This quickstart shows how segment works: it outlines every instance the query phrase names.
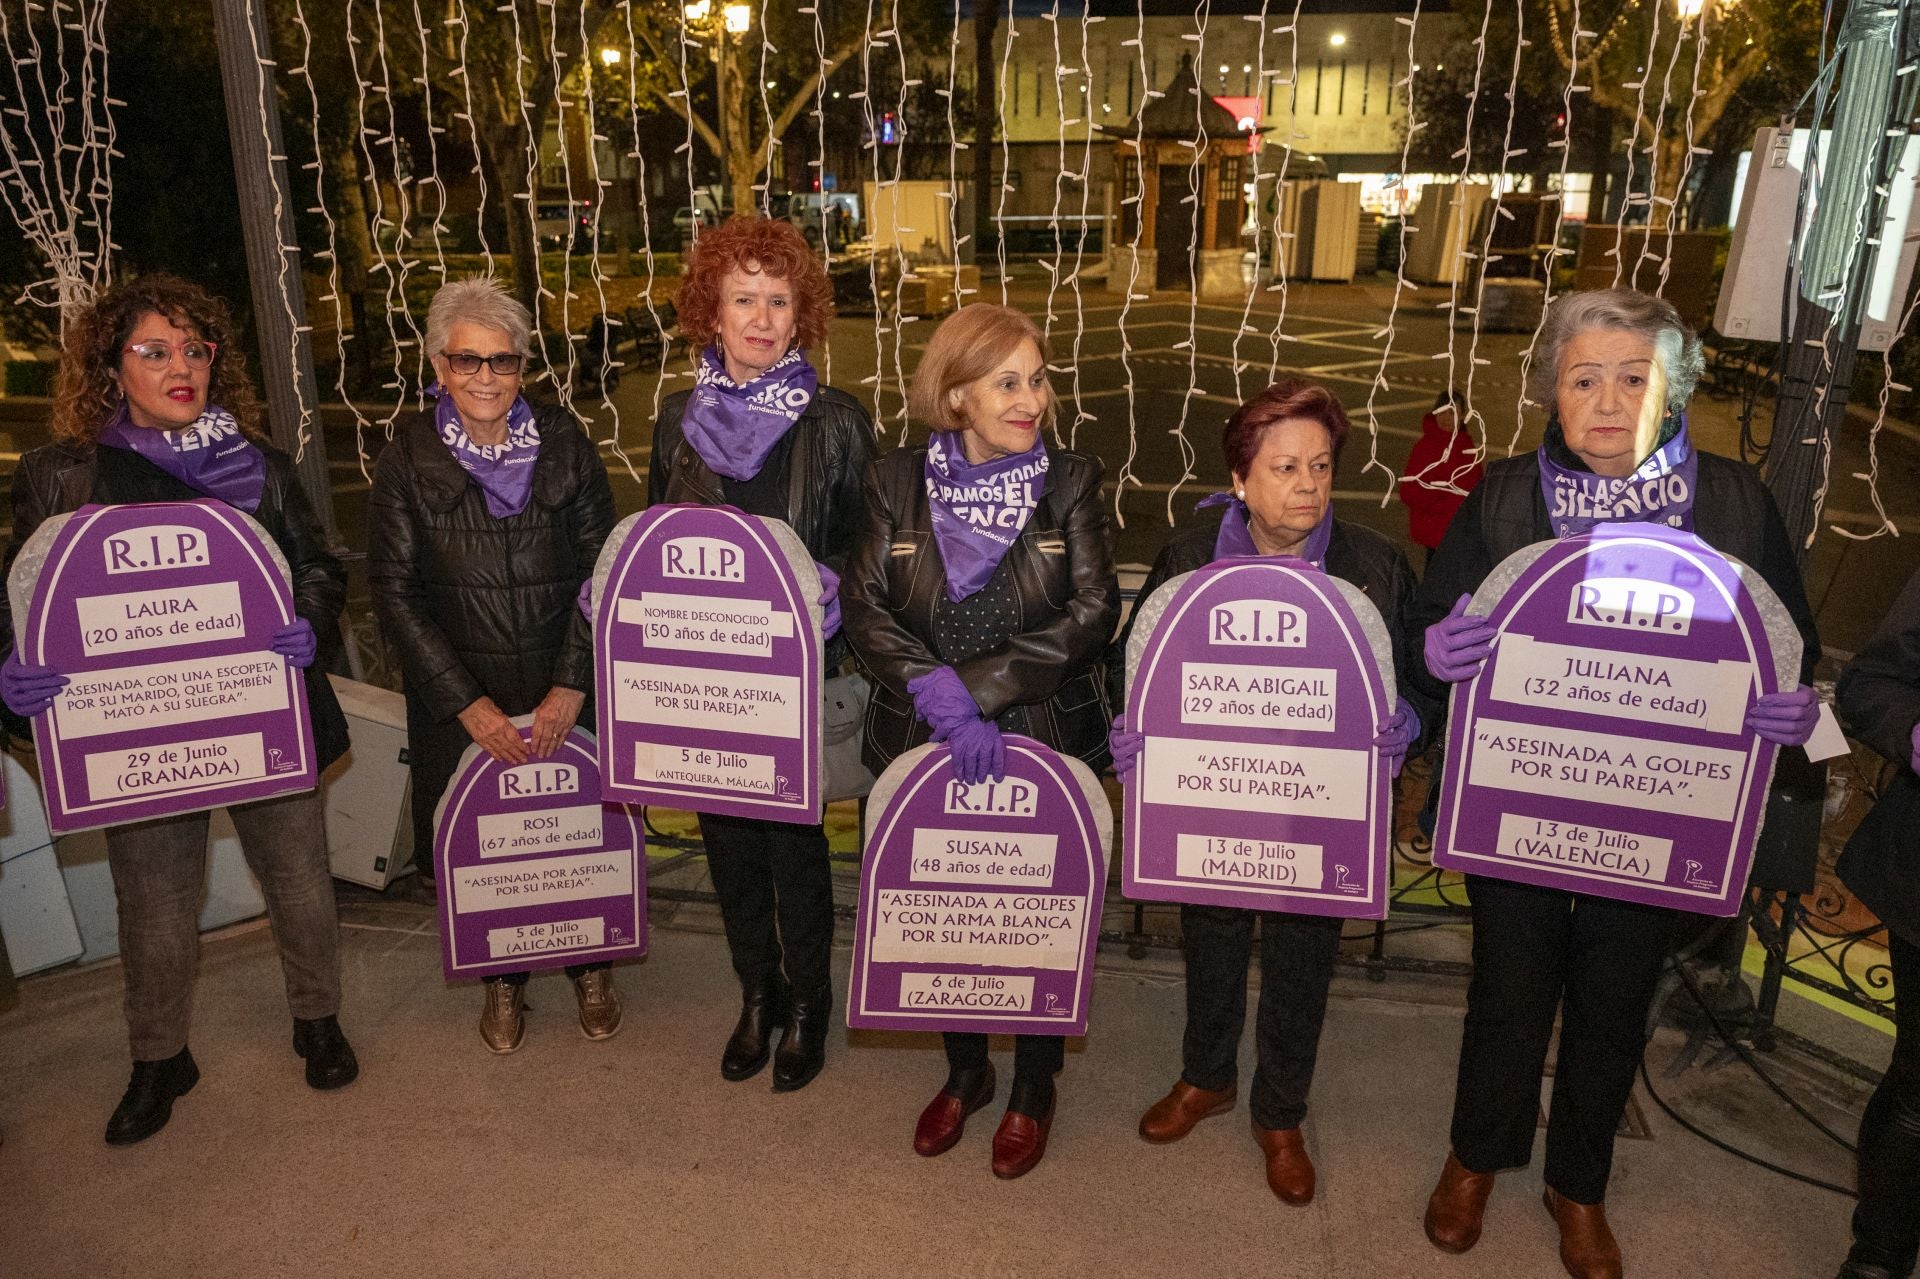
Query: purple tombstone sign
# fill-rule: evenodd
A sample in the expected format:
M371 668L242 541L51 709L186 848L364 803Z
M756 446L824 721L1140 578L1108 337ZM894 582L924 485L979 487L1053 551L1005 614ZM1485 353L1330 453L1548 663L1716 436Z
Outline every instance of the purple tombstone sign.
M1097 780L1085 765L1024 737L1007 735L1007 772L1003 780L968 787L955 779L947 746L928 744L901 755L882 776L870 797L847 1025L862 1029L1084 1035L1112 831L1111 809Z
M1475 680L1454 687L1434 853L1437 867L1711 915L1731 915L1738 908L1763 814L1776 748L1742 727L1753 698L1796 683L1801 643L1783 607L1758 576L1687 533L1647 523L1604 524L1591 533L1522 549L1498 566L1475 596L1472 612L1489 614L1499 631L1493 654Z
M786 525L721 506L657 505L622 522L603 548L594 581L596 681L601 716L600 764L607 798L704 812L809 824L820 821L822 758L821 698L822 646L819 574L798 537Z
M1234 558L1173 578L1142 603L1129 644L1127 717L1147 740L1125 795L1123 882L1128 897L1357 918L1384 918L1390 882L1391 778L1372 742L1395 705L1391 639L1378 613L1360 589L1294 558Z
M269 649L272 634L295 617L288 570L275 544L249 516L215 500L85 507L43 523L18 556L9 586L21 662L48 666L71 677L67 688L33 724L50 828L56 834L225 806L314 788L316 769L311 722L303 674Z
M516 765L498 762L475 745L466 752L436 811L434 856L440 887L443 964L451 981L587 962L636 958L647 953L647 931L644 840L634 811L622 804L603 801L593 735L575 727L551 757ZM531 715L513 721L530 738Z

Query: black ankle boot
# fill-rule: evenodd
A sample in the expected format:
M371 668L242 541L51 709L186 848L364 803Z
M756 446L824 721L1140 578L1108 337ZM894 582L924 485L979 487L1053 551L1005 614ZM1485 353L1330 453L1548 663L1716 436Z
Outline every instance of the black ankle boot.
M823 1068L832 1007L831 990L823 989L811 998L793 1000L782 1038L774 1059L773 1090L777 1092L795 1091L807 1085Z
M748 988L744 992L740 1016L723 1052L721 1072L725 1079L737 1082L755 1076L769 1060L773 1029L783 1020L785 1010L778 978L770 982Z
M184 1047L177 1055L160 1061L134 1061L128 1087L107 1125L105 1139L109 1145L132 1145L156 1133L169 1122L173 1102L191 1090L198 1083L199 1073L189 1050Z
M354 1053L342 1032L334 1015L313 1019L293 1019L293 1050L306 1061L305 1078L309 1086L317 1090L330 1090L346 1086L358 1077L358 1064Z

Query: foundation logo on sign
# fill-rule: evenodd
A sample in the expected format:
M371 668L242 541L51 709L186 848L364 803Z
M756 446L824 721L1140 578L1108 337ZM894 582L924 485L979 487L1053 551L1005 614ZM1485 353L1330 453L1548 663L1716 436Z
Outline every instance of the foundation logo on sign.
M210 561L205 538L199 530L184 526L167 524L147 526L107 537L100 543L108 574L126 574L207 565Z
M1308 644L1306 613L1298 607L1273 600L1242 599L1217 604L1211 609L1207 641L1214 646L1244 646L1302 648Z
M723 539L700 536L688 536L667 540L662 547L662 573L669 577L701 581L745 582L745 555L740 547Z
M580 789L578 768L569 764L545 762L517 766L501 771L498 780L498 792L501 799L528 798L577 793Z
M986 814L1004 816L1031 817L1036 816L1037 788L1028 782L1010 779L970 785L955 780L948 783L945 795L944 812L950 815L975 815Z
M1693 594L1679 587L1652 584L1641 578L1589 578L1576 584L1569 598L1568 623L1633 630L1650 630L1669 635L1687 636L1695 613L1696 602Z

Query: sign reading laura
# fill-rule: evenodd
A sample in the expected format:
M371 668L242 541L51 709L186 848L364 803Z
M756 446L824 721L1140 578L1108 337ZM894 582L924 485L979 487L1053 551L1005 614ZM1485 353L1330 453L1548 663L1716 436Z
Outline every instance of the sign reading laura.
M878 780L870 799L847 1024L853 1028L1084 1035L1112 831L1111 809L1097 780L1086 766L1024 737L1007 735L1007 775L998 781L969 786L955 779L946 746L926 744L899 757Z
M822 644L819 573L798 537L783 523L750 516L729 507L660 504L623 521L605 544L594 577L596 680L601 711L601 766L607 798L697 811L810 824L820 819L822 766L821 713Z
M1524 548L1498 566L1475 595L1472 611L1490 615L1499 632L1492 656L1475 679L1454 688L1433 861L1445 868L1707 914L1735 913L1761 823L1776 747L1742 728L1752 700L1796 683L1801 643L1783 607L1759 576L1688 533L1644 523L1602 525L1592 533Z
M436 811L434 856L440 887L443 962L448 979L467 979L592 961L634 958L647 953L644 841L634 812L625 805L603 801L594 736L576 727L551 757L516 765L498 762L475 745L466 752ZM530 738L531 715L513 721Z
M1238 558L1173 578L1142 603L1128 647L1127 721L1145 735L1144 751L1125 794L1123 884L1128 897L1351 917L1384 918L1390 881L1391 779L1372 743L1395 704L1391 640L1377 611L1361 590L1295 559Z
M51 829L57 833L163 817L313 788L316 774L310 714L302 674L269 649L272 634L295 617L288 570L277 548L251 517L215 500L89 507L44 521L17 558L8 586L21 662L48 666L71 679L65 690L33 725Z

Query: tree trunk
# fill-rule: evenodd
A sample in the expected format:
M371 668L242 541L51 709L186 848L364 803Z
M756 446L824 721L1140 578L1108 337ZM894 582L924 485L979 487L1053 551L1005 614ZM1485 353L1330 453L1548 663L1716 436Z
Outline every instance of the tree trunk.
M723 137L727 154L721 158L724 170L723 178L729 189L733 216L757 212L759 202L753 187L761 166L760 152L753 142L753 125L747 110L747 88L756 70L744 53L741 41L724 34L721 38L725 64L722 87Z
M350 383L357 392L372 388L375 335L367 319L368 268L373 257L358 151L350 147L332 153L326 160L338 196L335 241L336 264L339 270L338 287L349 307L353 342L348 352Z
M992 0L978 0L974 6L975 65L972 158L974 219L973 242L976 254L987 251L996 230L992 221L997 202L991 198L993 145L997 121L996 69L994 44L1000 15Z
M531 197L538 195L533 189L522 124L517 120L504 124L496 122L483 125L480 130L484 160L489 170L490 188L505 207L514 296L527 308L537 330L541 320L539 256L533 223L537 210ZM518 193L526 193L530 198L522 201Z

